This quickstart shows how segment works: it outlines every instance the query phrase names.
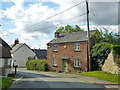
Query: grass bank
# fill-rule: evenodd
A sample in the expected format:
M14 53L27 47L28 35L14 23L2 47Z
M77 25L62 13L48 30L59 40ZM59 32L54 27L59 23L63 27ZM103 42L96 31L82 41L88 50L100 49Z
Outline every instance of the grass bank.
M120 78L120 74L119 76L117 75L112 74L100 71L93 71L89 72L85 72L81 73L76 73L74 74L87 76L94 77L95 77L101 80L105 80L111 82L120 83L120 79L119 81ZM118 79L118 77L119 77L119 78Z
M2 82L1 86L2 84L2 90L7 90L9 87L10 89L10 87L12 84L12 77L6 77L8 78L4 78L0 79L0 84Z

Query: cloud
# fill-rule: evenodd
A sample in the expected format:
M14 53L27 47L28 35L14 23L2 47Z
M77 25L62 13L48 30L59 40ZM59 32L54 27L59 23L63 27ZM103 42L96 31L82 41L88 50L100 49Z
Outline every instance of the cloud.
M53 18L46 21L42 22L41 21L66 9L74 5L79 2L81 2L84 0L78 1L80 0L73 1L75 0L69 0L71 1L66 0L62 1L64 0L42 0L42 2L36 3L32 5L30 5L30 7L26 9L24 9L23 4L23 0L10 0L12 1L16 4L10 8L6 10L6 16L9 18L14 19L19 21L20 20L22 22L16 22L14 21L15 26L17 27L17 31L23 31L28 33L35 32L48 34L52 31L55 30L56 25L54 23L62 25L71 24L71 25L76 24L81 25L86 24L86 15L84 15L86 12L85 3L79 5L70 10L66 11L66 12L56 16L57 17L53 17ZM118 19L117 12L118 14L117 7L117 3L108 3L110 2L104 3L96 2L92 3L92 1L89 6L90 6L90 24L95 25L116 25L118 21ZM42 3L43 2L50 2L58 4L59 6L56 10L47 6L43 6ZM80 15L84 14L83 15L83 16ZM73 2L75 3L70 3ZM109 17L108 15L109 13ZM49 28L50 27L52 28Z
M10 34L8 32L0 30L0 37L8 37Z
M42 43L45 49L46 45L46 42L51 40L46 39L46 37L49 37L56 29L56 27L61 26L63 26L67 24L74 25L76 24L79 25L86 30L87 30L86 25L86 14L85 16L86 10L86 4L85 2L67 11L56 16L53 15L55 15L60 12L65 10L78 3L84 1L82 0L38 0L32 1L35 4L30 4L26 9L24 5L28 1L24 2L24 0L10 0L15 4L11 7L6 9L6 11L1 11L3 12L3 16L5 16L10 19L13 19L13 21L10 21L17 27L13 29L10 29L10 33L19 34L20 36L20 42L26 42L31 43L29 42L33 40L37 40L41 41L40 39L41 35L45 40L42 41L45 43ZM112 3L108 2L91 2L89 3L90 17L90 29L95 29L92 27L96 27L98 28L102 27L106 27L112 31L115 29L116 30L118 19L118 8L117 3L113 2ZM49 8L49 6L42 4L47 2L51 2L57 5L57 7L55 8ZM7 35L6 31L5 33L4 31L4 36L6 32L6 36ZM50 17L53 16L53 17L51 18L47 18ZM36 3L34 2L36 1Z
M38 49L40 48L41 49L46 49L47 47L47 45L46 44L52 40L49 39L42 39L38 42L42 42L43 43L33 44L29 44L32 49L35 49L33 48Z
M23 5L22 4L24 3L13 2L16 3L15 5L10 8L5 11L7 12L5 12L7 17L13 19L17 20L13 22L15 23L14 24L17 28L15 29L17 30L13 29L14 33L16 30L18 34L18 32L21 33L19 32L24 33L22 32L31 33L37 32L40 33L48 34L52 31L49 30L54 30L55 28L55 26L53 22L49 21L43 22L39 22L41 21L47 17L48 17L54 13L55 13L55 10L53 9L49 9L48 6L42 6L42 4L41 3L37 3L32 5L27 9L23 9ZM50 28L45 28L48 27L52 27L52 29ZM17 21L22 21L20 22L15 22ZM16 0L12 0L14 1Z

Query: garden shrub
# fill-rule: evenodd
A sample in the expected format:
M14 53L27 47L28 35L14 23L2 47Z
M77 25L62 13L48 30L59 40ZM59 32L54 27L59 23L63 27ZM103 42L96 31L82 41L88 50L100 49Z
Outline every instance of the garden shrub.
M27 70L33 70L46 71L48 70L47 65L47 60L45 59L35 59L27 61L26 66Z
M107 59L108 55L111 51L111 44L105 43L104 43L100 42L102 43L97 43L92 47L91 52L92 68L94 70L101 70L102 66L103 65L105 60Z

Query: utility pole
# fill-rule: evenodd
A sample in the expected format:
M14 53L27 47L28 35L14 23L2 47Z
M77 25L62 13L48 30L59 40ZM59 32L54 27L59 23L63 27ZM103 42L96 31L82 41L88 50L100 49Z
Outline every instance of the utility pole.
M86 0L86 4L87 16L87 25L88 33L87 31L88 39L88 53L89 65L89 71L91 71L91 63L90 50L90 38L89 25L89 13L88 4L88 0Z

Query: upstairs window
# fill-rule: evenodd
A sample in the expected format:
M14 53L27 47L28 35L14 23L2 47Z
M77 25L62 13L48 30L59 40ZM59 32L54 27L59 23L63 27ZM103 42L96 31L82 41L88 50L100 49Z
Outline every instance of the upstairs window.
M53 58L53 65L52 63L53 66L57 66L57 59L55 58Z
M57 51L57 45L53 45L53 51Z
M79 67L80 63L79 65L79 59L74 59L74 67Z
M80 51L80 44L79 43L75 43L74 48L75 51Z

